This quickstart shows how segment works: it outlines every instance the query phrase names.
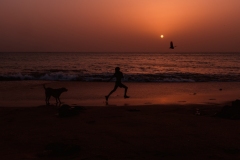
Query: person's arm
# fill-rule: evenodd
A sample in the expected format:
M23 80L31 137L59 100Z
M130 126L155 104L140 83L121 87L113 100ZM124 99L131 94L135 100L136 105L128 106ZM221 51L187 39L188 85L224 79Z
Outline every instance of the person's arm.
M110 81L114 78L115 74L107 81L109 82Z
M121 78L124 78L122 71L121 73Z

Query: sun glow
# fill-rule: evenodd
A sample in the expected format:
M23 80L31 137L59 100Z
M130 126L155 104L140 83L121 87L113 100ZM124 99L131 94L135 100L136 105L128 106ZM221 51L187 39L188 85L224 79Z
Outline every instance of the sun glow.
M160 35L161 38L164 38L164 35Z

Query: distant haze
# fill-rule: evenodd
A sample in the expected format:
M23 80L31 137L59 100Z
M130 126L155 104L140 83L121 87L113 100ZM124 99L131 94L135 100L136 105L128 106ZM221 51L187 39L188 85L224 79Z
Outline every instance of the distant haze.
M0 0L0 52L167 52L169 51L180 52L240 52L240 0ZM173 50L169 50L169 44L172 40L177 47ZM164 34L164 39L159 36Z

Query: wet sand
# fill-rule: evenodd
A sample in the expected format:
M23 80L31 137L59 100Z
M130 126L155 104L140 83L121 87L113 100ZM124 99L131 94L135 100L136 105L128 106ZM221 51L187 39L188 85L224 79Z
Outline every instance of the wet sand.
M192 104L220 104L227 103L240 98L240 82L216 82L188 83L135 83L127 82L129 83L123 83L129 87L128 91L129 99L123 99L124 89L120 88L110 96L108 104L114 106L150 105L177 104L181 105ZM68 89L68 92L63 93L60 98L64 104L73 105L96 106L105 106L105 96L114 88L114 82L80 82L58 81L9 81L7 82L0 82L0 107L31 107L43 105L45 104L45 96L43 86L44 83L46 87L59 88L64 87ZM55 99L51 98L50 103L55 105Z
M211 84L218 88L210 93L211 88L207 88L206 94L203 88L201 91L202 86L194 88L200 88L195 96L189 93L194 89L193 85L190 91L187 89L183 91L176 92L180 97L169 94L163 94L155 104L154 98L134 98L137 100L142 100L141 104L133 103L136 101L130 99L124 100L117 96L120 92L115 94L107 106L96 91L102 91L101 85L94 86L95 91L90 90L88 93L86 90L79 91L79 83L59 82L47 83L53 87L64 86L71 89L66 93L61 96L63 102L71 106L81 106L78 114L70 117L60 118L58 114L59 107L53 105L47 106L44 104L42 90L42 82L29 82L29 84L18 82L22 85L16 83L6 86L1 83L0 87L5 93L1 92L0 123L1 128L0 137L0 151L1 159L240 159L240 121L217 118L215 114L220 111L227 101L226 100L235 100L238 95L233 96L238 92L236 86L226 84L222 85ZM85 98L92 94L96 96L96 102L102 102L98 105L83 105L89 101L95 101L90 98L85 100L79 98L75 101L75 95L68 94L77 92L85 92ZM198 93L202 99L195 102L186 97L197 97ZM84 86L92 86L97 83L84 83ZM181 84L177 90L184 89L186 84ZM131 88L135 88L134 84L127 83ZM168 86L178 86L178 84L165 84ZM111 85L103 91L107 91L112 88ZM9 96L11 92L13 101L10 101ZM167 98L164 102L161 97L173 97ZM222 91L218 90L220 86L224 87ZM165 92L172 93L172 92L165 88ZM25 88L25 93L20 92ZM236 90L231 89L230 87L236 88ZM131 95L135 96L131 90ZM225 97L224 101L220 97ZM137 96L141 97L140 92Z

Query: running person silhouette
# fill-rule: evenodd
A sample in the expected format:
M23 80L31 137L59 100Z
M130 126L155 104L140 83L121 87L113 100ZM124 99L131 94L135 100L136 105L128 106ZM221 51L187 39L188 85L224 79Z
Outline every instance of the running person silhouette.
M128 87L123 84L122 84L121 80L123 77L123 73L121 72L119 67L117 67L116 66L115 71L114 75L109 79L109 81L113 78L115 77L116 79L115 85L113 90L106 96L105 96L107 103L108 101L108 99L110 95L114 92L115 92L118 87L123 88L125 89L124 96L124 98L128 98L130 97L126 95L127 93Z

